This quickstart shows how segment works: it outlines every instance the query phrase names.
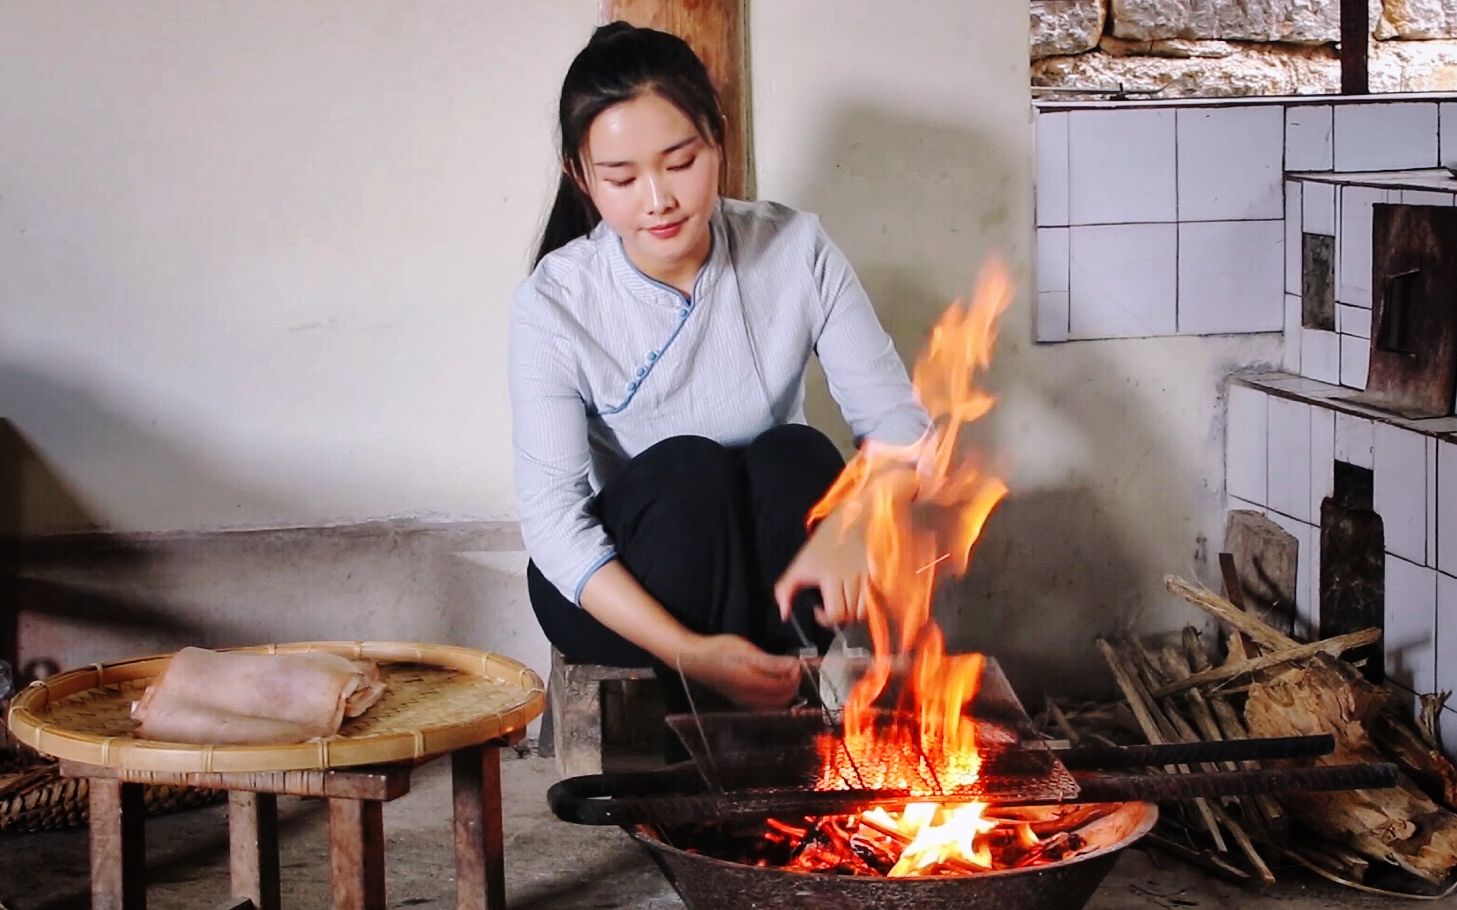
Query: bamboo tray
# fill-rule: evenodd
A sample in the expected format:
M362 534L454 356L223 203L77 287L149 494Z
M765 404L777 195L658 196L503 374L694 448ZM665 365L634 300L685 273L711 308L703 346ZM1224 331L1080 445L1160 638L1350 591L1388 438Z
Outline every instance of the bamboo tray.
M496 654L462 647L400 642L309 642L228 649L245 652L290 653L321 651L378 662L387 686L383 698L360 717L345 720L338 735L292 745L216 745L148 740L131 737L130 707L166 665L168 654L71 670L32 684L13 698L8 720L13 737L38 751L62 759L115 768L165 772L247 772L313 770L420 759L479 744L521 729L544 711L545 692L541 677L518 661Z

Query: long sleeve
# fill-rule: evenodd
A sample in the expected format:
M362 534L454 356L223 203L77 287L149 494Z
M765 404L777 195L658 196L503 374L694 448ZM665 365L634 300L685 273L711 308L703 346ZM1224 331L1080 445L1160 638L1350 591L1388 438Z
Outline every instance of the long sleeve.
M916 442L929 428L929 418L917 400L903 361L880 323L871 302L846 258L821 228L816 233L813 267L815 280L824 308L824 320L814 344L816 353L824 369L830 391L858 442L867 438L897 446Z
M566 336L552 328L550 306L535 287L528 284L518 290L512 311L509 345L509 388L512 411L515 483L523 535L527 549L542 574L573 602L579 602L581 589L593 573L615 555L612 542L591 511L590 457L584 399L580 389L572 349Z

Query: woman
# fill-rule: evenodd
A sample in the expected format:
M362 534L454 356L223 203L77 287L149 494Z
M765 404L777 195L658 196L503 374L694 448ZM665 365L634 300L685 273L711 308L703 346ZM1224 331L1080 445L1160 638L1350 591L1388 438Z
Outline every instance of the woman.
M803 424L803 373L811 352L819 356L835 398L857 438L902 445L916 441L928 427L900 360L851 268L814 218L779 205L720 199L725 122L702 61L677 37L618 22L600 28L567 70L560 102L562 178L531 276L517 291L512 312L510 372L518 501L528 552L529 598L547 637L571 660L673 668L745 707L782 707L796 691L798 637L785 622L799 589L818 588L824 608L793 606L802 629L831 625L856 616L866 559L863 541L833 513L806 539L805 516L842 470L843 461L827 438Z

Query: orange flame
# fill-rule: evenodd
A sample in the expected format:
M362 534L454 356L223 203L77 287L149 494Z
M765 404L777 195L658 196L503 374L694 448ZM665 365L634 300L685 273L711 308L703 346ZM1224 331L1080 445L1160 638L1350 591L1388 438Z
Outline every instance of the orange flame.
M976 384L977 374L988 367L996 338L996 321L1014 298L1010 276L999 262L986 266L968 306L957 300L940 319L913 371L914 386L932 421L932 430L917 444L900 448L871 444L864 446L809 516L812 524L838 510L841 527L864 531L870 574L861 595L873 647L873 662L846 699L842 740L821 742L821 787L865 786L908 789L925 794L973 785L981 771L973 721L965 714L979 687L984 661L980 654L947 655L941 630L931 618L932 594L941 573L963 575L988 516L1008 491L1002 480L983 471L959 444L962 428L989 413L996 399ZM891 875L910 875L950 858L986 867L990 855L974 841L992 826L981 819L982 803L947 806L920 802L879 820L912 839ZM895 668L910 663L898 697L899 708L888 717L874 708L892 681Z

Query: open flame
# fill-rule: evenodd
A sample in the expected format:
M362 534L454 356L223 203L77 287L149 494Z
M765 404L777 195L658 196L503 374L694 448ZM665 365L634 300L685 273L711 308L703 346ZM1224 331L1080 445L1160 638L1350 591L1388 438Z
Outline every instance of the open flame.
M989 413L995 398L977 385L977 374L989 367L998 319L1014 298L1010 276L998 261L985 267L969 303L956 300L940 319L914 369L913 384L934 425L923 439L909 447L865 445L810 514L811 525L839 508L843 526L864 532L870 572L862 598L873 646L873 661L846 698L842 736L820 742L823 764L818 786L828 790L852 785L907 789L923 793L952 791L976 783L981 767L975 724L966 712L980 685L984 659L980 654L947 655L942 632L931 616L932 596L940 574L963 575L987 518L1008 491L1002 480L984 471L959 443L963 427ZM990 868L992 861L987 845L978 841L997 824L984 818L985 803L939 804L914 802L897 813L876 808L861 815L866 824L908 843L889 875L915 875L941 864ZM875 709L897 669L909 666L892 712Z

